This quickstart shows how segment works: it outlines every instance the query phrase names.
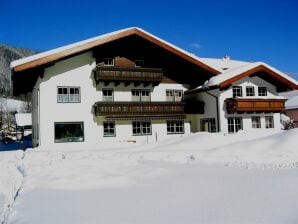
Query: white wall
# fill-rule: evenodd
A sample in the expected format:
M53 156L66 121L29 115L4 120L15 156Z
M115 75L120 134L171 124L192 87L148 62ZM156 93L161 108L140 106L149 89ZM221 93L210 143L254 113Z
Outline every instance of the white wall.
M49 149L66 148L92 148L97 147L98 143L105 141L123 141L132 140L149 142L156 141L155 133L157 133L158 141L164 138L177 137L177 135L167 135L166 122L152 121L152 136L132 136L132 127L131 122L116 122L116 137L103 137L103 133L102 122L98 122L98 118L93 115L92 108L93 104L102 100L102 88L114 88L114 101L131 101L131 89L144 88L142 85L136 87L132 85L126 87L122 84L115 87L113 83L106 86L100 84L96 86L93 76L92 71L95 67L95 61L91 52L89 52L58 62L52 66L45 69L44 78L39 78L35 86L36 92L39 90L39 108L40 112L38 118L38 108L33 109L33 125L39 123L40 132L39 139L34 138L34 145L36 146L38 142L41 147L45 147ZM84 122L84 142L60 143L54 143L54 122ZM80 87L81 95L81 103L57 103L57 86L76 86ZM166 98L165 89L186 89L178 84L161 84L156 87L146 86L152 90L151 97L151 101L165 101ZM185 133L189 133L190 125L185 123Z

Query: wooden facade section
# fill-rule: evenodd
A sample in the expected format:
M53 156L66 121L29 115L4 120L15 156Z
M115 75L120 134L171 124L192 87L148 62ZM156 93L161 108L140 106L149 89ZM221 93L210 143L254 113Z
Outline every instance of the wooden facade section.
M94 76L96 83L103 82L107 83L112 82L123 82L128 84L132 82L139 83L158 85L163 79L163 74L162 69L154 68L132 67L126 67L106 66L97 66L94 71Z
M246 113L261 112L272 112L277 113L281 112L285 110L285 99L243 99L231 98L225 100L226 104L226 107L228 114L241 113L248 112Z
M127 116L132 115L136 116L140 115L147 116L157 115L160 116L183 115L185 114L184 107L184 102L96 102L93 106L95 116L109 116L113 115L122 116Z

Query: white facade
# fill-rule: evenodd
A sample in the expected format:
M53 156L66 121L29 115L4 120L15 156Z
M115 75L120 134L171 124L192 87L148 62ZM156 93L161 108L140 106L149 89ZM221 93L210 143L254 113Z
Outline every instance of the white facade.
M166 120L152 120L151 127L151 135L135 136L132 133L132 121L126 120L115 121L115 137L104 137L103 132L103 126L104 117L95 117L91 107L97 102L103 100L102 88L113 88L114 92L114 101L132 101L131 89L150 89L151 101L166 101L166 89L185 90L183 86L179 84L164 84L162 83L155 87L151 85L145 87L142 85L135 86L132 84L125 86L121 82L117 87L112 83L104 87L103 83L96 84L93 78L92 71L96 65L95 60L90 51L83 54L66 59L58 62L54 65L45 69L44 78L39 78L34 88L33 93L33 145L36 146L46 147L50 149L63 148L92 148L97 147L98 144L106 141L113 142L119 141L146 142L155 142L165 138L176 137L183 134L168 134ZM55 122L83 122L84 130L84 139L82 142L60 143L55 143L55 132L54 128ZM79 87L80 91L80 102L74 103L61 103L57 102L57 87ZM189 123L184 123L184 134L190 133L190 127Z
M228 128L228 118L239 117L242 121L242 130L251 130L255 128L252 124L252 117L260 117L260 129L266 129L265 118L272 116L273 120L273 128L269 129L279 130L281 129L280 122L280 113L257 113L227 114L225 99L233 98L233 86L237 86L242 87L242 97L236 97L240 99L242 98L249 99L285 99L282 97L278 96L275 86L259 77L255 76L256 77L247 77L235 82L232 86L225 90L220 90L218 89L206 91L195 94L197 100L205 102L205 110L204 114L198 115L192 115L192 120L195 120L194 127L191 128L202 132L202 124L201 120L208 118L214 118L218 130L223 133L229 133ZM259 96L258 91L258 87L266 87L267 91L267 96ZM247 96L246 87L253 87L254 91L254 96ZM217 118L219 121L218 123Z

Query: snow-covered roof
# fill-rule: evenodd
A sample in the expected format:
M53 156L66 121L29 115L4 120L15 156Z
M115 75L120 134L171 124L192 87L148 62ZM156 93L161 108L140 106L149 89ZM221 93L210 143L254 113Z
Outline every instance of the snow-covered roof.
M286 109L294 109L298 108L298 90L294 90L294 91L283 92L278 95L280 95L286 98L287 99L288 99L285 104Z
M241 74L242 75L250 71L252 71L259 68L262 69L264 68L276 74L280 78L285 81L289 83L296 88L298 84L296 80L286 74L263 62L247 62L225 59L219 59L201 58L202 61L215 68L221 71L221 74L211 77L203 86L197 87L197 89L201 89L208 88L216 86L219 86L224 83L227 82L231 81L238 77L242 78Z
M31 113L17 113L16 115L15 113L16 124L19 126L27 126L32 125L32 122Z
M171 51L177 53L180 55L184 56L191 61L200 65L214 74L218 74L219 72L217 69L205 63L198 57L193 54L182 49L154 35L140 28L136 27L132 27L130 28L122 29L117 31L98 36L88 39L71 44L51 50L47 51L27 57L11 62L10 66L12 69L24 64L29 63L40 60L36 66L46 63L50 61L74 54L81 51L87 50L100 45L107 42L120 38L124 36L128 36L133 34L137 34L141 35L146 36L149 41L155 42L168 50L173 50Z

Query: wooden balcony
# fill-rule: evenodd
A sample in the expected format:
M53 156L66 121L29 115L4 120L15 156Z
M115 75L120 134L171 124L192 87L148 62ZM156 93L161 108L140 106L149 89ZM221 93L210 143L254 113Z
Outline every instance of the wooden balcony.
M136 84L144 83L144 85L149 85L151 82L153 85L157 85L162 81L163 77L163 74L162 69L156 68L131 67L127 67L107 66L97 66L94 71L94 76L96 83L103 82L107 84L111 82L113 82L118 83L123 82L127 85L128 85L132 82Z
M148 116L166 116L181 115L185 115L184 108L184 102L98 102L93 105L94 111L95 116Z
M284 111L285 107L285 99L255 99L243 98L245 99L239 98L229 98L231 99L226 99L226 107L228 114L241 113L247 112L248 113L259 112L263 112L267 113L272 112L278 113Z

